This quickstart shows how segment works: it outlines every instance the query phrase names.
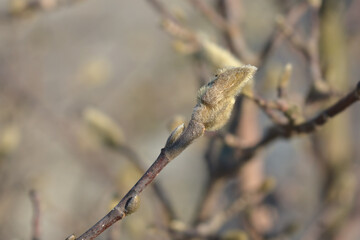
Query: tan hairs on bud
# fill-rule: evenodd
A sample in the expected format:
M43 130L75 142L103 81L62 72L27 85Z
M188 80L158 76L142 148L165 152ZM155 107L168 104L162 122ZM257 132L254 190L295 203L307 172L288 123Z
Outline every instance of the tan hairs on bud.
M121 128L108 116L102 112L97 109L93 108L86 108L83 113L83 117L88 124L94 131L98 136L102 138L106 143L113 145L120 145L124 143L124 135Z
M250 65L246 65L242 67L223 69L220 70L213 80L212 80L207 84L200 88L197 99L198 103L194 109L192 119L203 124L207 130L216 130L224 126L230 117L235 101L235 97L239 94L245 85L251 80L257 69L256 67Z
M170 147L180 136L184 131L185 129L185 125L183 122L182 124L175 128L175 129L170 135L167 140L166 145L165 143L165 148Z

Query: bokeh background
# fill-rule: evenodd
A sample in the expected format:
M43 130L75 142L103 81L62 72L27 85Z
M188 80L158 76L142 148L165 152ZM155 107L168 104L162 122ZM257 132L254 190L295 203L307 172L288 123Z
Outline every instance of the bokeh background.
M105 0L59 1L61 6L42 11L30 11L20 15L10 13L15 10L12 1L0 0L0 139L6 146L6 154L0 155L0 239L30 239L33 210L28 192L33 188L38 193L41 207L41 233L43 239L63 239L71 233L81 234L109 210L114 194L121 196L134 184L140 175L126 157L109 150L92 133L84 120L83 111L90 107L98 109L112 118L122 129L126 144L134 149L147 167L153 162L166 141L169 132L166 126L173 116L179 114L189 118L196 101L196 94L199 84L192 62L188 57L177 53L172 46L172 39L160 28L161 18L146 1ZM301 222L310 222L318 206L319 190L320 186L317 166L304 149L310 140L306 138L295 138L291 140L278 141L263 151L265 175L274 176L278 182L277 191L283 201L283 214L276 219L280 222L289 219ZM186 222L191 218L205 182L206 170L203 157L207 142L207 138L201 138L162 171L158 178L166 190L181 220ZM263 97L272 97L276 94L270 80L279 75L284 64L291 62L294 68L290 89L298 95L304 94L309 88L309 74L303 59L295 54L289 45L285 43L278 48L262 70L256 74L256 87ZM273 28L275 16L284 10L285 1L267 0L244 0L243 28L250 47L256 51L261 48ZM354 86L359 79L360 44L360 0L346 1L351 8L346 9L345 29L347 44L346 54L348 83L342 90L346 92ZM152 193L147 189L142 196L142 206L138 212L113 227L121 229L122 239L144 239L146 230L153 225L157 214ZM211 36L217 32L198 11L185 1L172 0L165 3L195 29ZM351 148L356 161L360 161L360 107L356 104L348 109L351 132L346 142ZM263 126L271 124L260 112L259 119ZM359 239L359 231L347 239ZM108 239L106 233L98 239ZM302 28L306 31L306 24Z

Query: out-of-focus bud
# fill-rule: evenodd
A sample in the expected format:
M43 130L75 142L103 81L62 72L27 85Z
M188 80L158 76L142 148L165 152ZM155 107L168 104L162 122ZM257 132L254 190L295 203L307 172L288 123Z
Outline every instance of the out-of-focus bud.
M90 85L95 86L97 86L103 84L107 82L111 76L111 66L110 62L106 59L102 58L94 58L86 61L80 68L78 74L78 79L83 82Z
M274 190L276 186L276 182L275 178L271 177L269 177L265 179L259 188L259 192L264 193L268 193Z
M57 0L40 0L40 4L42 9L46 10L50 10L55 8L57 5Z
M225 231L224 235L221 236L221 240L248 240L248 236L247 235L244 231L240 230L230 230L226 232Z
M15 151L19 144L20 140L20 132L19 128L15 125L10 125L5 128L0 136L0 156L6 156L10 154Z
M172 45L175 51L181 54L187 55L196 52L197 48L197 46L193 44L185 42L181 40L177 40L173 41Z
M97 109L93 108L86 108L83 113L83 117L85 120L98 136L104 141L108 144L117 146L123 144L125 140L124 135L122 130L112 119L102 112Z
M221 69L212 81L200 88L198 95L198 103L194 109L192 116L192 119L203 124L208 131L216 130L225 125L230 117L235 101L235 97L239 94L245 85L251 80L257 69L256 67L250 65L246 65L242 67Z
M322 4L322 0L308 0L309 4L314 8L320 8Z
M27 1L25 0L11 0L9 3L9 12L12 14L20 14L24 12L26 10L27 6Z
M239 67L243 65L243 63L228 51L220 46L213 42L212 42L204 37L200 37L199 40L202 47L203 53L207 60L217 68L222 68L230 66L233 67Z
M186 224L183 222L179 220L173 220L171 221L169 226L171 230L181 232L186 230L187 228Z
M280 77L279 82L279 88L283 89L287 88L288 85L291 77L293 68L291 64L289 62L285 67Z

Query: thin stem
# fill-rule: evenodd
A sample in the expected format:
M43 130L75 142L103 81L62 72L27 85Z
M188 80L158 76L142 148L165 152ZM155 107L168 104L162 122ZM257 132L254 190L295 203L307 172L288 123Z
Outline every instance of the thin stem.
M238 160L238 164L240 165L247 161L259 150L268 144L280 138L289 138L295 135L304 134L308 134L313 132L317 130L317 128L325 124L330 118L334 117L352 105L360 100L360 83L359 81L354 90L339 100L334 104L320 113L315 117L301 124L295 125L276 125L269 127L265 134L257 143L250 147L241 150L244 152Z
M169 220L174 219L176 218L176 214L171 204L169 199L160 183L155 181L152 185L152 187L154 191L156 196L160 202L163 208L169 219ZM143 165L143 164L138 155L133 149L129 147L124 145L120 145L113 149L119 153L127 157L134 165L139 171L144 172L146 171L146 169Z
M87 240L94 239L104 231L111 226L116 222L124 218L127 214L126 204L133 198L141 193L156 177L167 164L173 159L177 156L188 146L196 139L203 135L205 129L203 124L195 121L191 120L188 126L180 137L171 145L162 149L160 154L156 160L149 168L145 173L138 181L113 209L104 217L88 230L77 239L82 240Z

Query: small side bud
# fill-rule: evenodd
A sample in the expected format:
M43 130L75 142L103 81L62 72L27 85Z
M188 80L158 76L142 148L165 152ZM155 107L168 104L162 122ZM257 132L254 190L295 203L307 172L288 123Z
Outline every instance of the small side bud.
M184 116L180 115L177 115L173 116L170 120L167 125L168 131L171 132L175 130L178 126L186 122L186 120Z
M167 148L171 146L180 136L184 131L185 127L184 123L183 123L180 125L172 132L167 140L166 145L165 143L165 148Z
M125 207L125 214L128 215L132 214L133 213L139 208L140 204L140 199L138 195L134 195L136 196L132 197L126 202Z
M69 236L64 240L76 240L76 238L74 234L73 234Z

